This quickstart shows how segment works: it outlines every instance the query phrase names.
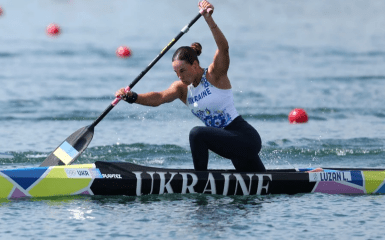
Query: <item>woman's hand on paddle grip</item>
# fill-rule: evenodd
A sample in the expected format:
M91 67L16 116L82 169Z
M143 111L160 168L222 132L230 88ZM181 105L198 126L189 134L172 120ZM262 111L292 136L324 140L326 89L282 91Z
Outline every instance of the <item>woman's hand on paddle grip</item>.
M204 17L208 17L212 15L214 10L214 6L212 4L205 0L198 2L198 5L200 12Z
M115 96L120 98L123 99L125 97L130 97L134 94L130 91L126 91L126 89L124 88L119 89L117 92L116 90Z

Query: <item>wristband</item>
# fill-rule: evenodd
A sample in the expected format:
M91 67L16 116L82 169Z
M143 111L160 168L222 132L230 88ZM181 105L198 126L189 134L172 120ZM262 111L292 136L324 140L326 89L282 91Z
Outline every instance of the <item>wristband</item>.
M137 93L132 91L132 96L124 95L122 98L123 100L131 104L135 102L136 102L137 98L138 98L138 94Z

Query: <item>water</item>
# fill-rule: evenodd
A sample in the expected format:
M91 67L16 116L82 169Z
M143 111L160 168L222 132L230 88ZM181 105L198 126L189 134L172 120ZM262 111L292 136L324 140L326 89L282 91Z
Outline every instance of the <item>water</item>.
M320 167L385 167L385 97L385 34L383 30L385 3L378 1L313 0L309 1L265 1L245 0L240 3L212 0L216 8L214 18L229 40L231 61L230 74L237 110L259 131L263 141L263 148L260 155L267 168ZM6 1L0 3L5 13L0 18L0 160L2 169L38 166L50 152L74 131L91 123L109 106L117 89L128 85L158 54L163 47L197 14L196 1L64 1ZM173 239L208 239L241 237L245 239L309 239L333 238L372 239L381 238L385 233L381 214L384 210L384 196L351 196L318 194L240 197L174 194L162 196L122 197L70 197L6 201L0 204L0 235L5 238L19 238L96 239L101 237L113 239L151 239L158 237ZM125 161L151 166L177 168L192 168L188 139L189 129L200 124L180 101L155 108L119 103L96 127L93 141L76 163L90 163L98 160L109 161ZM171 67L171 57L176 47L198 41L204 46L200 61L203 67L211 63L215 48L215 44L204 20L200 19L134 88L138 93L165 90L177 78ZM309 123L290 126L287 119L288 113L295 107L305 108L309 116ZM211 154L210 168L232 168L230 161ZM45 27L54 21L62 27L62 34L56 38L46 36ZM116 57L115 51L121 44L132 48L133 57L124 60Z

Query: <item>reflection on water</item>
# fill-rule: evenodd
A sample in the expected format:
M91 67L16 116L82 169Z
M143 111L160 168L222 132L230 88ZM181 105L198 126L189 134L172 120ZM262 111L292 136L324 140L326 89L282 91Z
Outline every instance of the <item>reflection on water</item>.
M93 211L94 210L89 210L78 207L79 208L73 209L68 209L68 210L73 216L69 218L72 219L81 220L90 219L95 219L95 217L89 216L87 215L91 215Z

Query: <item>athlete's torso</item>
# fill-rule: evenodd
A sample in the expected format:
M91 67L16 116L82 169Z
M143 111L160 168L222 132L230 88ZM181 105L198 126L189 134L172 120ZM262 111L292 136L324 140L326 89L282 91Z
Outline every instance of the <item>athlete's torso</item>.
M230 124L235 118L239 115L235 108L233 98L232 89L220 89L214 86L208 81L206 77L207 69L205 69L204 73L200 82L198 86L194 87L191 83L187 88L187 92L186 105L190 108L192 113L200 119L201 119L206 126L216 127L219 128L223 128Z

